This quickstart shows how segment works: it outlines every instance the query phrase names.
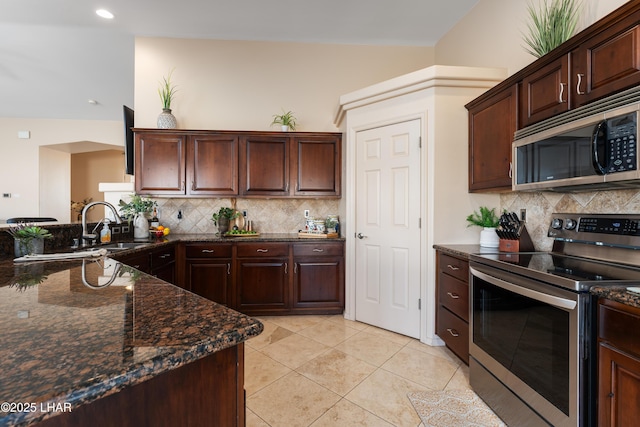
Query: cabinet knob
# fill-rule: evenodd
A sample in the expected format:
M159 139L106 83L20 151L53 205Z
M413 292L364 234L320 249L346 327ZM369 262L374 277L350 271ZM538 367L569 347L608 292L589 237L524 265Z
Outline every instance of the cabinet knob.
M451 328L447 328L447 331L454 337L458 337L459 335L459 334L456 330Z
M449 264L446 266L450 269L454 271L458 271L459 269L459 267L451 265L452 264Z
M447 292L447 295L451 297L453 299L458 299L460 298L458 294L450 293L452 292Z

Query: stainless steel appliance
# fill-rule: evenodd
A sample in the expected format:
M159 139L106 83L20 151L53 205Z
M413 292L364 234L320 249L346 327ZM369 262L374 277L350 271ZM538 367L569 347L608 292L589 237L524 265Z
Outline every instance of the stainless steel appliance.
M587 426L596 424L596 298L589 293L590 287L640 283L640 215L566 214L554 214L548 234L555 239L552 252L474 254L470 256L470 381L473 388L505 422L513 426Z
M610 98L595 102L517 131L513 145L513 155L515 172L513 176L513 190L536 190L545 189L566 191L605 188L636 187L640 186L640 158L637 154L638 123L640 116L640 89L634 88Z

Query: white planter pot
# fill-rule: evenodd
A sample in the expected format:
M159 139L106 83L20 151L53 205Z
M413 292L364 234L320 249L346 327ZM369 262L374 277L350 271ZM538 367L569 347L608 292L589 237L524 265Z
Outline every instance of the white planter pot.
M499 248L499 238L496 232L496 228L492 227L484 227L480 234L480 247Z

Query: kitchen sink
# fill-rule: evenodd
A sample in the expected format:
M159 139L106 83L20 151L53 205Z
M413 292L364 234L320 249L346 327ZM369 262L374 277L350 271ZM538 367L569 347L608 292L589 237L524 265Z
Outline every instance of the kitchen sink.
M110 252L114 252L118 251L141 248L149 245L149 243L135 242L119 242L110 244L97 246L96 249L105 249Z

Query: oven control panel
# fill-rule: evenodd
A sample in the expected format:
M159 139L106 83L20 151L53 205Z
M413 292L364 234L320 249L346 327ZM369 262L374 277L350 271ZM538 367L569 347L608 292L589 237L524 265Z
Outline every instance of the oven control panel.
M563 214L555 213L552 218L548 233L548 236L558 240L573 241L580 241L586 243L640 247L640 215L634 214Z

